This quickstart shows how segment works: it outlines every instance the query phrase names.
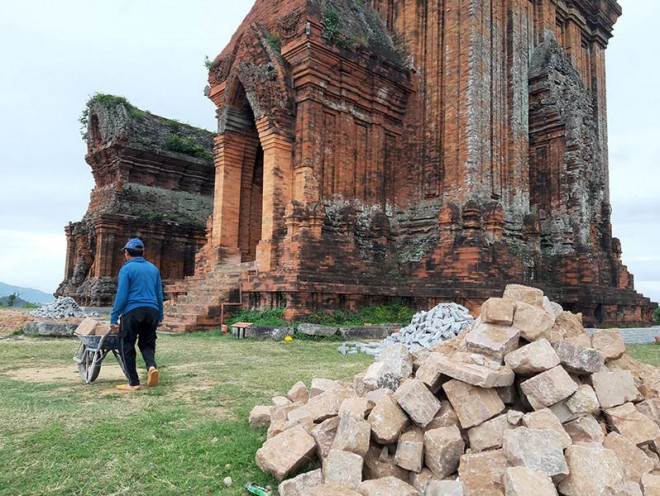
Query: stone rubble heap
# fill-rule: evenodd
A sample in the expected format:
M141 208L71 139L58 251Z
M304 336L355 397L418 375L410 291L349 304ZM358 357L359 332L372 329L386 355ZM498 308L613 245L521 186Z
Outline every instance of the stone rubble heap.
M97 312L86 313L76 302L72 297L58 297L55 301L43 305L39 308L33 311L29 312L29 315L41 318L53 319L95 317L99 316Z
M482 304L481 315L468 331L423 353L410 353L402 343L391 345L350 385L327 379L314 379L309 388L300 381L283 396L272 398L272 405L255 406L248 419L253 427L268 427L267 440L255 455L258 466L281 482L279 496L431 496L648 496L660 494L660 370L631 359L618 330L602 330L590 336L583 329L581 315L563 311L559 305L551 303L539 289L509 284L502 298L493 298ZM286 480L314 460L318 468Z
M467 308L455 303L440 303L428 312L423 311L414 315L409 325L392 334L380 342L368 343L357 343L352 345L342 344L337 350L343 354L354 354L360 351L377 357L382 350L391 345L397 343L403 343L409 351L414 351L420 348L429 348L437 344L457 336L474 321Z

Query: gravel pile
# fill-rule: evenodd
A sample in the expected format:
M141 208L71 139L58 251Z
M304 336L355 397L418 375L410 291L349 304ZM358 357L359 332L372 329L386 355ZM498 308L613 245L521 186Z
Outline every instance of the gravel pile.
M442 303L427 312L423 311L415 314L409 325L403 328L398 332L392 334L382 341L373 343L358 343L351 345L345 343L340 346L338 351L343 354L353 354L360 352L376 356L386 347L395 343L403 343L410 352L418 348L429 348L439 343L455 337L474 321L467 308L455 303Z
M72 297L59 297L53 302L42 305L39 309L29 312L29 315L41 318L55 319L68 318L93 317L97 317L100 315L95 312L89 313L85 312L76 302Z

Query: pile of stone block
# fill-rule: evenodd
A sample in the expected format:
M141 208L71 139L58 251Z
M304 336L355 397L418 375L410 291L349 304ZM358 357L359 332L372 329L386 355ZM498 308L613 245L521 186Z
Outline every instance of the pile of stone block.
M457 336L467 327L473 323L474 319L470 314L468 309L455 303L440 303L428 312L423 311L414 315L409 325L392 334L380 342L366 343L357 343L351 346L344 344L337 350L343 354L353 354L359 352L366 353L377 357L383 349L398 342L404 344L409 351L415 351L421 348L429 348L437 344Z
M42 318L51 319L76 318L92 316L98 316L98 314L94 312L90 314L86 313L76 302L72 297L58 297L56 300L50 303L42 305L39 309L29 312L31 316Z
M309 388L300 381L283 396L272 398L272 405L254 407L249 416L251 426L268 428L267 440L256 454L257 465L280 481L279 496L377 496L558 496L648 496L660 494L660 370L634 361L626 352L619 330L602 330L591 336L583 330L581 315L563 311L559 305L550 302L539 289L509 284L502 298L492 298L483 304L480 317L459 336L422 353L412 353L401 343L387 347L373 364L350 384L315 378ZM313 467L317 468L300 474L301 467Z

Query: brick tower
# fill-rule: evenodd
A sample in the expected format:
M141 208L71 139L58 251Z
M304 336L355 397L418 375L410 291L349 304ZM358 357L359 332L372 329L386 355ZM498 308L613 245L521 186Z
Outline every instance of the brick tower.
M207 244L199 254L194 283L216 303L229 294L216 275L233 272L232 284L240 284L243 301L260 308L285 305L289 316L319 309L381 303L400 298L423 308L448 299L472 306L500 292L506 283L517 282L538 286L568 310L583 312L586 323L649 323L654 304L634 291L633 279L621 262L621 245L611 232L608 174L605 50L621 8L614 0L258 0L227 46L211 65L209 97L216 104L219 134L215 139L215 188L212 226Z

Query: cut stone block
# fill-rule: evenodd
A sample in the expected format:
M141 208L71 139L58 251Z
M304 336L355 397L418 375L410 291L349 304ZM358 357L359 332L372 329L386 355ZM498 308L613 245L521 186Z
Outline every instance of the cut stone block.
M632 481L627 480L619 481L619 482L611 493L614 496L644 496L641 488L640 484Z
M421 493L409 484L395 477L388 477L372 480L368 480L361 483L359 487L359 491L362 496L421 496Z
M367 390L373 390L381 388L387 388L394 391L398 388L402 377L394 372L390 367L389 362L374 362L366 370L362 379L364 385Z
M444 390L459 419L462 428L466 429L476 426L497 415L503 411L505 407L496 390L492 389L484 389L456 380L451 380L443 385Z
M521 383L521 388L531 406L536 410L544 408L552 405L567 398L577 390L578 386L561 366L556 367L541 373Z
M556 431L529 429L525 427L521 427L514 430L505 432L503 444L504 454L512 466L522 466L539 471L549 476L556 482L560 480L568 474L568 468L563 452L561 436Z
M364 457L369 449L371 434L371 427L370 423L363 419L352 415L344 415L340 419L336 434L332 446L332 450L340 450L354 453Z
M652 474L645 474L642 478L642 484L643 492L644 496L660 496L660 475Z
M300 333L305 334L311 336L316 336L325 337L335 335L338 331L338 327L327 326L316 324L307 323L299 324L298 330Z
M477 452L492 449L502 448L503 436L505 431L514 429L516 425L513 425L509 422L507 414L502 414L475 427L468 430L469 445L471 450Z
M531 305L519 300L516 304L516 308L513 322L513 326L521 332L521 337L531 342L542 337L551 329L555 322L555 315L549 313L542 307Z
M555 350L547 339L540 339L507 354L504 358L504 362L518 375L533 375L551 369L560 364L560 360Z
M252 428L267 427L270 425L273 406L265 405L256 405L251 411L249 415L249 423Z
M316 449L316 444L313 437L306 432L301 426L296 426L266 441L262 447L256 452L256 463L262 470L271 474L280 482L290 473L311 460Z
M302 406L290 411L287 414L287 421L282 429L284 430L290 429L296 425L302 425L309 434L315 426L314 422L306 405Z
M464 452L465 446L460 431L456 426L427 430L424 434L424 453L425 465L432 471L434 475L441 479L450 475L456 471L460 459Z
M321 468L301 474L294 478L282 482L278 487L279 496L307 496L309 490L322 484L323 483L322 472Z
M381 444L387 444L395 442L403 431L410 423L408 417L393 397L385 395L375 405L368 418L374 439Z
M592 374L592 383L599 402L603 409L621 405L629 401L637 401L641 399L641 395L635 385L633 376L631 372L627 370L618 370L614 371L603 371Z
M375 360L377 362L383 362L388 364L388 369L400 380L406 379L412 375L413 369L413 359L411 354L403 343L395 343L384 348L378 355Z
M543 473L524 467L511 467L506 469L504 481L505 492L506 496L557 496L557 491L550 477Z
M360 496L362 495L358 492L350 489L342 485L338 484L323 484L310 489L304 496Z
M572 439L566 431L557 417L550 409L542 409L524 415L522 419L523 425L529 429L540 430L551 430L556 432L559 434L563 450L572 444Z
M357 418L365 419L374 407L375 402L366 397L353 397L344 401L340 407L338 414L341 418L346 415L351 415Z
M436 481L442 480L438 478L426 467L422 467L424 468L418 473L410 472L410 477L409 482L414 487L421 493L425 496L428 496L427 492L429 487L430 483Z
M378 479L390 476L398 478L405 481L409 481L411 472L399 467L394 460L394 456L390 454L387 447L380 446L372 443L372 444L364 460L363 480L372 479Z
M442 400L440 409L432 421L426 427L427 430L441 427L458 426L459 424L458 416L451 405L448 400Z
M636 404L636 407L640 412L660 426L660 398L652 398Z
M621 333L618 329L603 329L595 332L591 337L592 347L598 351L603 357L605 361L615 360L620 358L627 351Z
M306 403L309 398L309 393L305 384L301 380L291 387L286 396L291 402L296 403Z
M619 460L614 452L597 444L573 445L566 449L565 455L569 470L569 474L558 486L560 493L566 496L608 495L606 490L616 487L623 477L623 469Z
M625 479L640 483L641 479L643 475L651 472L655 466L653 460L627 438L615 432L610 432L603 442L603 446L614 451L621 462Z
M601 444L605 438L605 433L596 419L591 414L566 423L564 427L566 431L570 436L573 443L597 443Z
M333 416L338 415L341 405L345 400L355 396L354 391L350 388L341 387L330 389L318 395L311 397L306 405L312 418L315 423L319 423Z
M387 395L390 396L394 393L390 388L377 388L379 389L369 391L369 392L365 393L364 397L373 402L374 406L382 397Z
M466 454L461 457L458 471L459 477L464 487L466 495L473 496L504 496L504 476L508 463L503 450L492 450L483 452Z
M415 373L416 378L420 380L428 387L432 390L435 390L441 386L443 375L439 363L444 355L436 352L430 352Z
M605 410L605 414L608 420L610 427L615 431L624 436L637 445L660 438L660 427L647 417L638 411L632 403L627 403L617 407Z
M520 301L539 307L543 307L544 305L543 297L544 297L542 290L536 288L515 284L508 284L505 289L503 294L503 298L513 300L517 302Z
M588 348L562 340L553 345L556 352L560 359L562 365L568 371L580 375L591 374L599 371L603 368L604 360L601 354L596 350L592 348Z
M411 428L401 434L398 441L397 448L394 460L397 465L407 470L418 473L422 470L424 459L424 432L418 428Z
M464 496L463 484L457 480L444 480L440 481L436 480L430 480L423 496Z
M354 453L332 449L323 462L323 481L327 484L340 484L351 489L356 489L362 481L363 461L363 457Z
M332 417L315 426L310 433L314 439L317 447L317 452L320 459L326 458L331 448L335 438L339 423L339 417Z
M553 414L557 417L562 424L576 419L580 417L580 414L576 414L572 412L566 405L566 399L550 406L549 408Z
M435 367L437 372L466 383L485 388L500 387L510 386L514 381L515 375L509 366L502 366L498 363L477 354L459 352L450 357L439 353L432 353L424 364L420 370L428 366L430 368ZM420 378L418 370L418 377L422 380L428 385L430 381L427 379L431 374L424 371L423 376ZM482 362L481 364L475 362L475 360Z
M584 329L582 322L582 315L564 311L556 315L555 323L553 326L545 335L552 344L561 340L571 340L576 337L583 336L590 340ZM589 347L590 343L585 345Z
M427 426L434 418L436 414L440 409L441 403L425 385L422 381L414 378L410 378L405 381L395 392L393 396L396 400L401 408L406 412L413 422L423 428Z
M287 406L292 404L293 403L291 400L284 396L277 396L272 398L272 402L273 406L278 407Z
M464 342L468 351L481 354L498 362L501 362L506 354L514 350L518 347L520 331L514 327L491 324L481 323L468 332Z
M576 392L567 399L565 401L565 405L572 413L579 414L590 414L599 410L601 406L594 390L591 386L585 384L579 386Z
M511 326L513 319L515 308L515 304L514 300L503 298L491 298L482 303L480 317L482 322L486 324L493 324L505 326Z
M273 407L271 411L271 421L268 430L267 436L269 439L284 431L288 421L288 414L292 411L302 407L298 404L287 404L289 405L278 407Z
M309 392L309 398L312 398L321 394L322 393L331 389L342 388L344 387L340 382L335 380L323 378L313 378Z

